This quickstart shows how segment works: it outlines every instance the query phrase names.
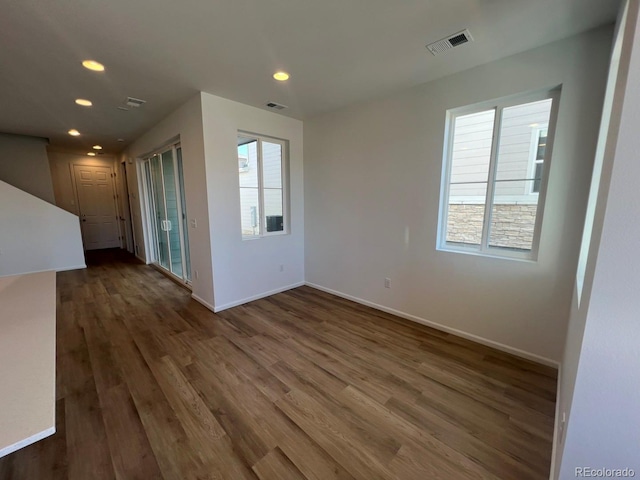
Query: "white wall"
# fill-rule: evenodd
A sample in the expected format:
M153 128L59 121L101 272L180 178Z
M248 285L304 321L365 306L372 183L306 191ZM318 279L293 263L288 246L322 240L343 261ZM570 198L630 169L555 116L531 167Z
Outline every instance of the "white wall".
M640 296L640 256L637 251L640 240L640 203L638 199L637 180L640 176L638 153L640 149L638 106L640 102L640 25L637 0L632 0L630 4L622 47L621 68L616 89L603 166L603 177L598 200L598 213L594 222L592 249L588 262L580 313L586 320L570 331L568 345L576 342L580 358L565 356L566 361L577 362L577 371L559 479L575 478L575 467L634 469L636 476L640 474L640 357Z
M8 184L0 181L0 217L0 277L45 271L58 271L85 267L83 250L78 217Z
M621 9L616 30L599 135L586 215L585 224L580 253L562 363L562 372L559 385L557 410L559 418L554 447L555 463L555 476L559 473L560 462L566 426L561 424L562 418L569 419L573 395L586 321L596 258L601 234L612 167L611 159L615 150L616 134L619 124L625 90L634 23L631 20L630 29L625 27L626 20L621 17L625 9ZM622 58L625 31L628 35L624 45L624 58ZM609 160L605 166L605 153Z
M302 122L267 111L203 93L202 106L205 145L207 182L214 272L215 308L219 310L274 292L304 283L304 214ZM237 154L237 135L239 130L251 133L289 140L289 188L290 234L242 241L241 232L239 178ZM285 269L280 273L280 264Z
M188 232L192 272L198 271L198 278L192 275L193 294L208 304L214 305L213 278L209 221L208 197L205 164L201 98L199 93L133 143L122 156L126 161L134 229L137 255L150 262L145 241L146 224L144 225L141 207L141 183L136 166L137 159L165 145L171 140L180 139L182 150L187 212L190 227ZM196 220L197 228L191 228L191 220Z
M56 272L38 273L0 278L0 355L0 383L2 390L0 397L0 457L55 433L55 384L56 310Z
M5 182L40 198L50 203L54 204L54 194L47 156L46 147L48 140L41 138L18 135L0 134L0 180Z
M306 280L312 284L405 314L515 351L548 362L558 362L562 355L580 238L601 110L613 28L606 27L485 65L375 101L354 106L305 121L305 164ZM436 251L436 235L446 110L526 91L551 87L563 85L538 262L534 263ZM384 289L384 276L392 279L392 289Z
M302 122L201 92L131 145L123 156L128 159L138 158L166 144L170 140L179 138L182 148L191 259L193 296L216 311L259 297L304 283L304 218L302 151ZM239 130L289 140L289 161L291 229L290 234L252 240L242 241L240 222L240 200L237 151L237 135ZM135 168L129 168L128 175L137 245L141 256L149 260L145 253L140 193L141 184ZM191 220L196 220L197 228L192 227ZM280 273L280 264L285 267Z

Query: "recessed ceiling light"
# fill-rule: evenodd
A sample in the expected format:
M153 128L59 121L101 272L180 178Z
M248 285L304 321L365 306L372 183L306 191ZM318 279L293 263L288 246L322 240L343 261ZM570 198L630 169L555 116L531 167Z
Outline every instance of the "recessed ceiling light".
M102 146L98 145L94 145L92 148L96 150L101 150L102 148Z
M279 81L285 81L289 79L290 77L291 76L287 73L283 71L277 71L273 76L273 78Z
M96 156L96 153L94 152L88 152L87 155L90 156Z
M92 60L86 60L82 62L82 65L89 70L101 72L105 70L105 66L100 63L96 61Z
M81 100L80 98L75 100L75 103L82 106L88 107L92 106L92 102L90 100L82 99Z
M72 136L79 136L80 134L80 132L79 131L75 129L72 129L68 131L68 134Z

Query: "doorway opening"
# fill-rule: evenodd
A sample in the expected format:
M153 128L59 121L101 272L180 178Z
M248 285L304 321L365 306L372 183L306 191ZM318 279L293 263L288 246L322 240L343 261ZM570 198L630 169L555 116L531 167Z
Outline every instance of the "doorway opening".
M143 159L141 164L145 198L146 202L151 262L184 284L191 285L191 271L188 239L187 220L182 161L182 150L179 143L164 148L148 157Z
M75 164L71 165L81 223L81 229L84 247L86 251L91 250L113 248L120 247L120 240L115 187L113 179L114 175L111 166L102 166Z

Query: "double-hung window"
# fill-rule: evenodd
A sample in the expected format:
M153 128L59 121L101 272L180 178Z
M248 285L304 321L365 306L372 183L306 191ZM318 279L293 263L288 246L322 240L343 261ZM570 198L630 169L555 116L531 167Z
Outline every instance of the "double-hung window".
M264 236L287 233L286 187L287 183L286 152L286 141L249 134L239 133L237 139L237 151L241 216L241 230L243 239L257 238Z
M447 115L438 240L438 249L445 250L524 259L536 259L552 148L559 89L539 93L527 94L473 106L450 110Z

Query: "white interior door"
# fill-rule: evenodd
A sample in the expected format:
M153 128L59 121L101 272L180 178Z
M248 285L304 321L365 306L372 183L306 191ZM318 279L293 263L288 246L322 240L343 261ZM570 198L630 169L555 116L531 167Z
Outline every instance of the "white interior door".
M112 248L120 246L114 187L111 176L112 172L110 167L74 165L74 174L79 205L82 233L85 250Z

